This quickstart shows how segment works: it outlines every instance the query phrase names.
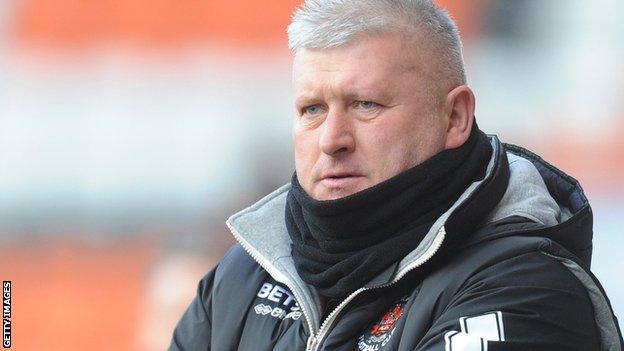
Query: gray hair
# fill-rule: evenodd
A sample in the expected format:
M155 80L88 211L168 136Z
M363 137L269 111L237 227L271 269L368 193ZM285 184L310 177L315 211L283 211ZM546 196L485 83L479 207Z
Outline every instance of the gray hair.
M348 43L361 34L394 32L416 34L423 33L440 61L439 70L455 84L459 85L467 83L462 52L462 43L457 26L447 11L438 6L431 0L305 0L304 4L294 12L292 21L287 30L290 49L295 52L302 48L315 49L323 49L341 46Z

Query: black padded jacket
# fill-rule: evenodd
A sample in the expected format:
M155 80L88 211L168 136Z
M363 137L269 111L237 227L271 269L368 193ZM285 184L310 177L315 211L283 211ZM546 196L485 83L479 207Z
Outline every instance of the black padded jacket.
M434 224L426 236L411 253L342 301L330 301L328 310L322 311L318 294L297 275L290 254L290 241L283 222L287 184L250 207L230 217L226 223L239 243L200 281L197 294L175 329L169 350L402 350L432 351L519 350L621 351L623 345L621 333L606 294L590 270L592 239L592 211L578 182L525 149L500 143L496 137L490 136L494 151L483 179L470 185L457 201Z

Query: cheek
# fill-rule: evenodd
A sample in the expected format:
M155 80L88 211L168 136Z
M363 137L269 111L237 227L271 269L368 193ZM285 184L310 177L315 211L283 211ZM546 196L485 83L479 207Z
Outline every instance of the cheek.
M402 134L406 131L402 131L398 128L384 128L380 128L371 130L367 135L361 135L359 144L361 155L365 161L374 178L378 182L387 179L401 171L409 161L411 157L411 146L407 144L408 140Z
M376 178L380 178L387 179L408 169L422 162L430 156L436 146L432 144L431 136L422 128L418 129L411 125L397 123L384 129L384 133L379 133L369 136L370 143L369 144L370 148L366 157L373 166L373 170L377 174Z
M313 133L294 130L293 135L294 152L295 168L301 183L311 176L310 175L312 169L318 157L318 143Z
M380 170L389 178L402 172L412 167L418 163L419 150L417 146L408 140L395 140L385 147L384 164Z

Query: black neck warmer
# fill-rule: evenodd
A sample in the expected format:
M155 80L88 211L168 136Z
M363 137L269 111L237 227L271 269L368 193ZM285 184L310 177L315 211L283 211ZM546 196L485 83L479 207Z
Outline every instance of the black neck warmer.
M343 298L362 286L417 247L435 220L451 206L472 182L484 177L486 168L492 152L491 144L475 123L469 138L461 147L442 151L424 162L370 188L337 200L318 201L310 197L300 185L295 173L292 178L292 186L288 194L285 213L287 229L292 241L292 254L297 271L303 280L316 288L322 295L332 298Z

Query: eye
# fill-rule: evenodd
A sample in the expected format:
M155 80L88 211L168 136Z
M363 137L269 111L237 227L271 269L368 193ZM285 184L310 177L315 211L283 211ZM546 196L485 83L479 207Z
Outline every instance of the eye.
M356 107L364 109L371 109L375 108L379 106L377 103L370 101L357 101L357 103Z
M322 113L323 110L321 106L317 104L315 105L308 106L303 108L303 114L310 115L317 115L321 113Z

